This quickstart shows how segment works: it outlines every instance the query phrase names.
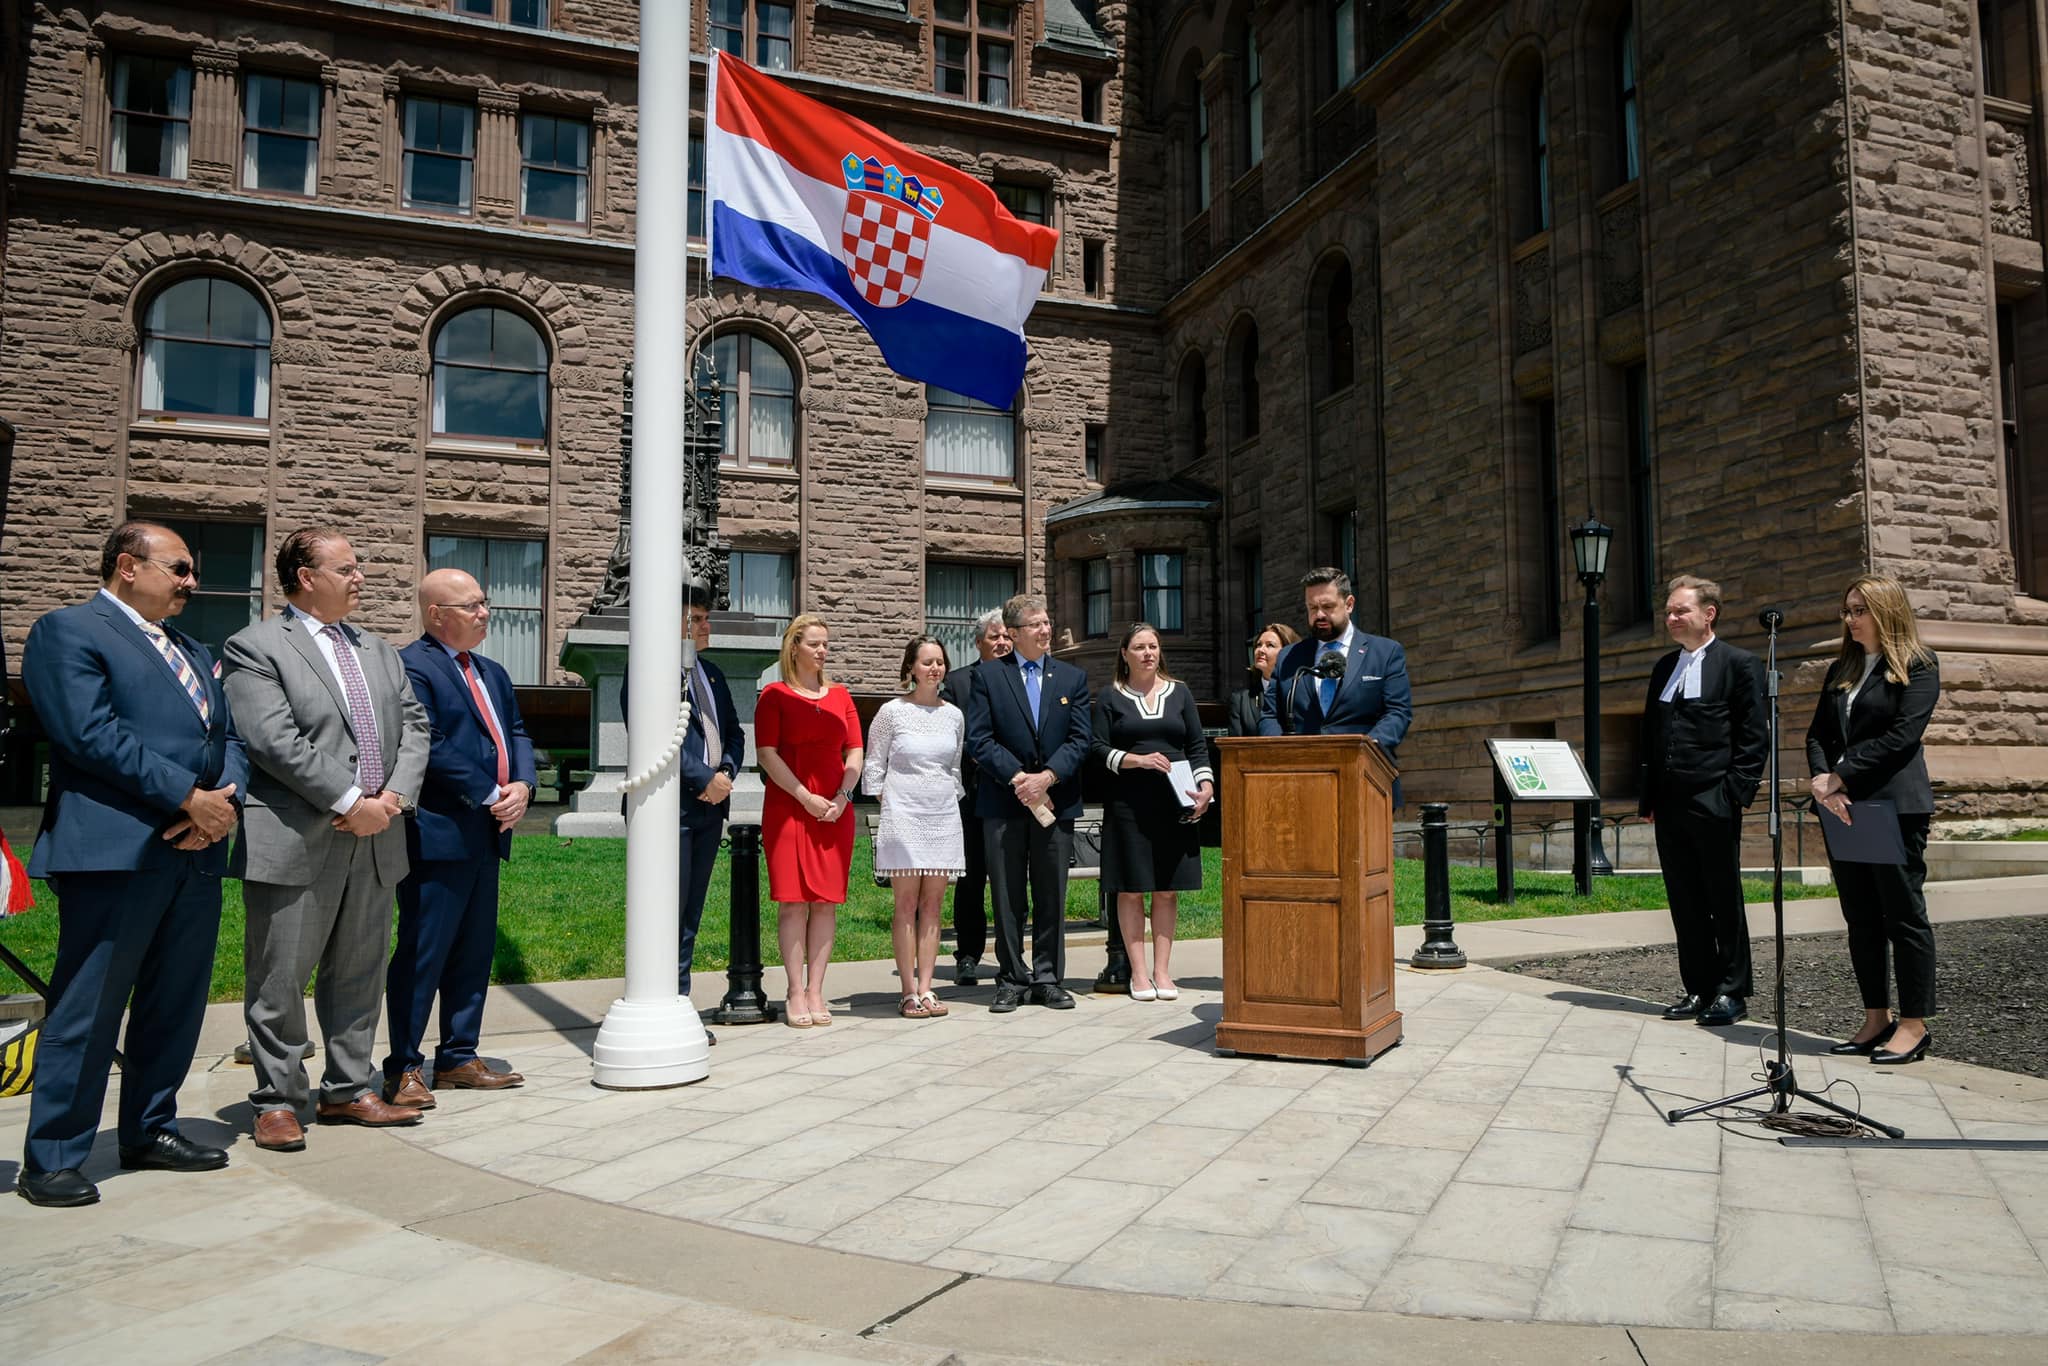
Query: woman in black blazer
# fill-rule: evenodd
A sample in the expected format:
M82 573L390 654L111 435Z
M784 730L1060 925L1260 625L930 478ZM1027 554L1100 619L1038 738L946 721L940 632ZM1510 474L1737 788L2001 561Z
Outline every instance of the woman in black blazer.
M1229 736L1257 736L1265 693L1278 659L1288 646L1299 640L1298 633L1285 624L1275 622L1264 625L1254 640L1251 665L1245 674L1245 686L1233 692L1229 700L1228 731Z
M1806 742L1813 798L1838 817L1852 819L1851 804L1880 798L1894 802L1907 860L1900 866L1831 861L1866 1019L1852 1039L1829 1050L1837 1054L1864 1054L1880 1065L1908 1064L1924 1056L1931 1042L1925 1021L1936 1009L1934 944L1923 895L1924 855L1934 806L1921 740L1940 692L1937 657L1920 642L1915 616L1903 587L1893 578L1872 574L1857 578L1843 594L1843 648L1828 673ZM1889 1009L1887 949L1898 984L1898 1018L1894 1023Z

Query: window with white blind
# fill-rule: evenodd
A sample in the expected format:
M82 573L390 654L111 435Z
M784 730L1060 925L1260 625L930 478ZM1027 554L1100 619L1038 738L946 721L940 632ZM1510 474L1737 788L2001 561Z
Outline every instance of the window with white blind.
M252 71L245 79L242 184L249 189L311 197L316 193L322 91L316 81Z
M796 613L795 556L787 551L754 551L734 550L729 557L729 605L732 610L768 620L784 628Z
M1139 555L1142 596L1142 617L1163 632L1181 631L1184 626L1182 599L1184 556L1176 552L1147 552Z
M790 362L775 345L758 335L731 331L712 340L711 351L720 386L722 459L727 465L787 468L795 463L797 443L797 405L795 373Z
M235 282L211 275L185 278L158 292L144 313L138 410L145 414L185 414L264 421L269 417L272 324L268 312L252 292Z
M427 570L453 568L469 573L479 584L489 605L488 635L480 651L504 666L515 684L534 685L546 681L544 624L545 542L537 541L429 534L427 546Z
M927 385L926 472L932 474L1013 484L1016 476L1016 419L1014 405L1006 410L935 385Z
M1095 558L1083 562L1084 623L1086 636L1093 638L1106 637L1109 631L1111 607L1111 575L1109 561L1105 558Z
M926 631L944 643L950 667L959 668L975 662L980 657L974 643L976 625L981 615L1000 606L1016 592L1017 572L1015 566L928 562L926 568Z
M437 330L432 349L432 433L437 436L543 443L547 440L548 358L546 343L532 323L511 310L477 306L453 315Z

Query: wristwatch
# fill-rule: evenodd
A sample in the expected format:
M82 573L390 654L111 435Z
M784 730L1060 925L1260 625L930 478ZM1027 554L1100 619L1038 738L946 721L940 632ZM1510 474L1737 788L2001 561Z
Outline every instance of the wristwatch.
M392 792L392 795L396 798L401 814L410 814L415 810L416 802L414 798L406 794Z

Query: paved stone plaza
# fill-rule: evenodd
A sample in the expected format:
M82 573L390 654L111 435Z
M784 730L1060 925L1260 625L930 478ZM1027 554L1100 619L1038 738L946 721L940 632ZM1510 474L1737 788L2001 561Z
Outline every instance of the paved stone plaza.
M834 968L835 1024L826 1030L722 1029L707 1082L661 1093L606 1093L589 1085L590 1022L616 983L500 989L489 1046L530 1078L516 1093L451 1093L411 1131L314 1130L307 1153L272 1156L237 1141L232 1168L209 1176L113 1175L111 1132L90 1174L106 1182L103 1204L78 1213L0 1206L0 1356L12 1361L153 1360L376 1361L507 1351L525 1363L578 1360L1110 1360L1142 1324L1151 1359L1361 1358L1359 1343L1498 1354L1500 1360L1677 1360L1711 1342L1760 1354L1800 1329L1798 1351L1817 1360L2038 1360L2048 1321L2048 1154L1789 1150L1747 1125L1665 1124L1663 1109L1742 1088L1759 1064L1760 1026L1717 1032L1662 1021L1644 1004L1490 971L1399 976L1407 1042L1367 1069L1213 1056L1219 947L1184 945L1177 1004L1081 996L1076 1011L988 1016L984 988L939 1021L898 1020L885 964ZM1945 1062L1891 1072L1800 1057L1801 1080L1854 1082L1867 1109L1918 1137L2048 1137L2048 1082ZM246 1071L224 1060L238 1017L216 1007L184 1108L198 1137L220 1140L246 1121ZM1461 936L1473 952L1640 941L1660 917L1639 914L1470 927ZM2031 908L2048 878L1937 889L1940 919ZM0 1103L0 1154L17 1152L25 1102ZM1825 901L1793 907L1818 927L1836 913ZM1076 950L1077 977L1100 950Z

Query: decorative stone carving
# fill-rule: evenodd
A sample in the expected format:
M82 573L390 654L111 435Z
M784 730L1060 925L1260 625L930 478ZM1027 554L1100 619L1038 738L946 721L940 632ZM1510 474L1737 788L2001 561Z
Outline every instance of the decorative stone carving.
M729 548L717 537L716 524L719 501L719 461L722 442L720 389L715 372L707 362L700 362L695 384L685 389L684 442L686 502L674 539L682 547L687 582L708 587L713 610L726 609L729 599ZM632 542L631 471L633 456L633 380L630 366L625 374L621 443L621 492L618 530L601 585L592 603L591 613L606 615L624 614L629 610Z
M1547 246L1513 262L1513 298L1515 329L1515 352L1518 356L1547 346L1552 338L1550 263Z
M87 348L122 351L133 351L139 343L136 329L126 323L100 321L78 323L74 329L74 335L79 344Z
M1642 268L1639 237L1639 202L1632 196L1609 207L1599 219L1601 264L1600 309L1603 316L1639 306L1642 296Z
M326 349L316 341L285 338L273 338L270 350L272 363L302 365L324 365L328 359Z
M2035 236L2030 188L2028 151L2024 130L1989 121L1985 126L1986 176L1992 224L1998 233L2031 240Z

